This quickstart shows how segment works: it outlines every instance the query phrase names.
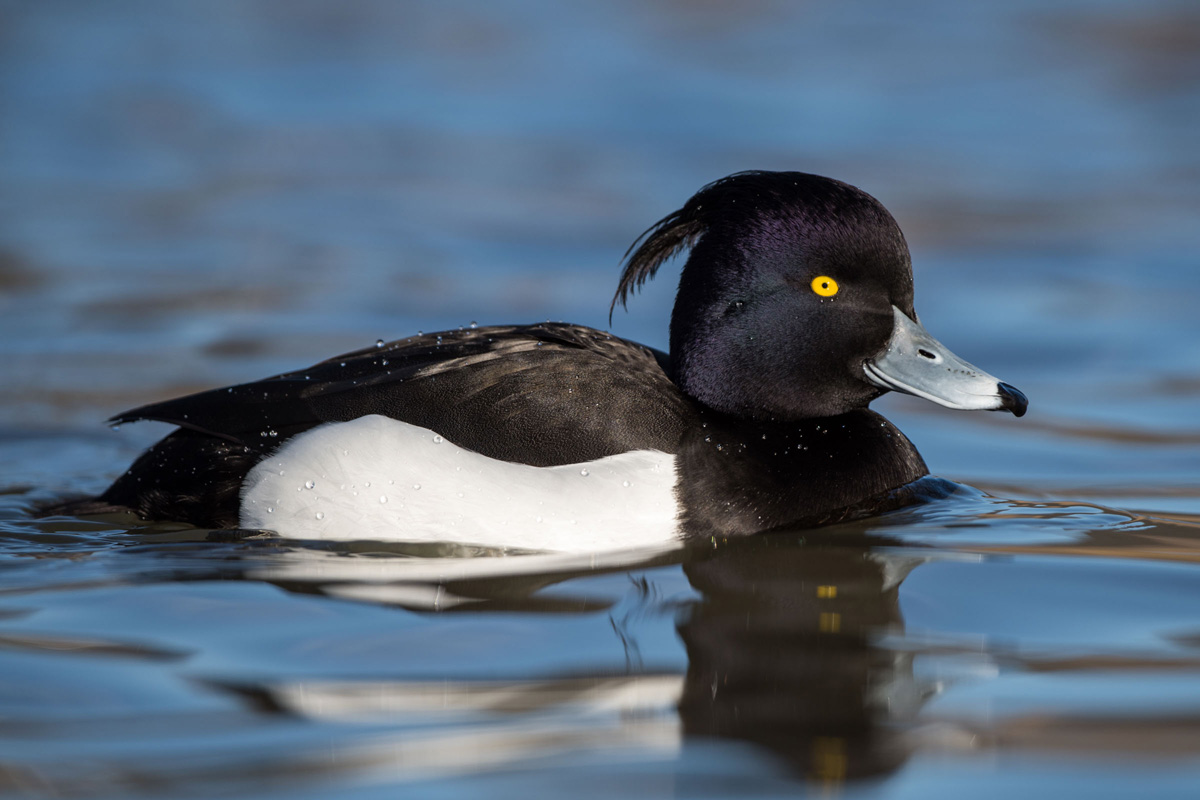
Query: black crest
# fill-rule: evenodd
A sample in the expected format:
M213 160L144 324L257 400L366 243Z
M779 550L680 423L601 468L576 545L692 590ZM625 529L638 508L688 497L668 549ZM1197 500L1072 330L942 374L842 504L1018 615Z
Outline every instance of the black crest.
M707 229L707 223L700 215L700 206L696 202L697 195L682 208L664 217L640 235L631 245L623 256L624 266L618 288L610 305L610 325L617 302L626 308L628 297L654 275L662 264L684 250L691 249Z
M865 203L877 207L877 202L855 188L836 180L798 172L745 171L721 178L703 187L683 207L660 220L639 236L625 253L623 270L617 291L610 306L610 320L617 303L625 306L630 295L656 274L661 265L684 250L691 250L711 228L721 223L734 223L756 213L797 205L802 199L816 207Z

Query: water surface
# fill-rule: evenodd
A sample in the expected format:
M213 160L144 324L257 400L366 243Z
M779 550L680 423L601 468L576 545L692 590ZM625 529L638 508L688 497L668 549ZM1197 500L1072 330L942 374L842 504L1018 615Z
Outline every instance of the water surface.
M1187 2L1106 2L706 4L128 2L0 5L0 793L21 797L338 797L591 796L764 797L838 793L850 797L1193 797L1200 778L1200 242L1200 17ZM1029 416L955 413L904 397L877 402L954 490L949 496L853 525L618 557L495 557L448 548L245 539L125 519L32 519L37 503L100 490L167 427L149 423L108 431L104 418L145 402L286 371L375 341L462 325L564 319L605 328L620 255L637 234L711 179L744 168L799 169L841 177L877 195L897 217L913 248L918 312L942 342L1030 395ZM674 276L668 270L611 323L614 333L664 347Z

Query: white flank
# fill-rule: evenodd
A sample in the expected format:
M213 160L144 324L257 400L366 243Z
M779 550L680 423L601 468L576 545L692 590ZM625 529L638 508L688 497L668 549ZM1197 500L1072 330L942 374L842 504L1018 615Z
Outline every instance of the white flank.
M251 470L242 489L241 526L268 529L288 538L420 542L448 542L539 550L589 552L662 544L677 540L674 456L658 451L636 451L579 464L540 468L492 459L457 446L429 430L375 414L348 422L327 424L292 438L280 450Z

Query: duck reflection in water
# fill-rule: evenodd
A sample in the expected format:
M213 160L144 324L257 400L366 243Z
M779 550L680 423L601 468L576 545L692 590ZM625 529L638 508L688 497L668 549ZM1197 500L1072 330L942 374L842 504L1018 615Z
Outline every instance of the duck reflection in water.
M344 551L292 549L270 568L251 575L291 590L460 616L466 624L457 635L505 636L492 627L489 612L549 618L563 613L609 616L627 667L574 665L549 676L480 679L422 669L419 677L382 681L320 680L227 686L262 708L309 716L375 721L416 729L398 735L392 768L411 771L415 752L428 752L444 771L464 774L577 753L636 750L639 759L654 753L669 765L682 744L716 740L743 742L782 764L781 774L829 783L881 776L897 769L908 756L905 730L934 689L914 678L910 655L878 645L879 638L903 629L898 597L901 580L923 560L920 550L889 550L881 537L867 539L845 530L780 534L768 537L737 537L684 551L682 568L697 597L662 596L655 587L654 569L680 562L681 554L660 555L650 561L606 563L568 554L498 558L357 558ZM629 622L618 617L611 602L572 590L572 578L648 570ZM642 658L637 620L673 614L688 660L683 672ZM521 574L496 574L517 567Z
M686 736L742 740L758 745L781 758L796 773L824 783L882 776L897 769L907 757L902 723L911 721L934 689L915 680L910 655L873 644L882 634L899 632L904 627L898 599L900 582L921 559L843 543L800 547L787 536L732 540L709 556L684 565L690 582L704 596L690 608L677 628L688 653L688 668L678 711Z

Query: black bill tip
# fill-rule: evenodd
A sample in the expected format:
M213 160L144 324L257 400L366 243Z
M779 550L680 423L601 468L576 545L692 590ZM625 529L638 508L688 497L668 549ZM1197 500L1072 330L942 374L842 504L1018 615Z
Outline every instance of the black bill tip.
M1020 417L1025 414L1028 406L1028 401L1025 395L1021 391L1010 385L999 381L998 386L998 393L1002 401L1001 410L1008 410L1016 417Z

